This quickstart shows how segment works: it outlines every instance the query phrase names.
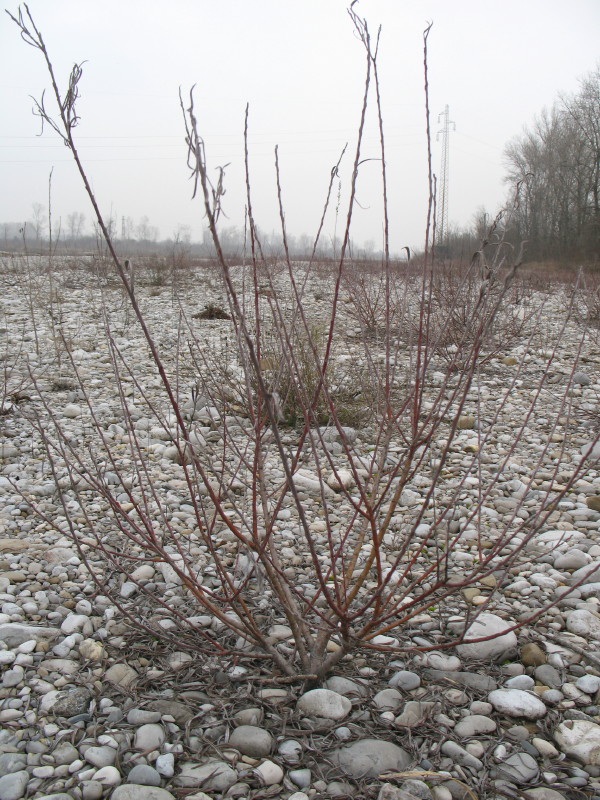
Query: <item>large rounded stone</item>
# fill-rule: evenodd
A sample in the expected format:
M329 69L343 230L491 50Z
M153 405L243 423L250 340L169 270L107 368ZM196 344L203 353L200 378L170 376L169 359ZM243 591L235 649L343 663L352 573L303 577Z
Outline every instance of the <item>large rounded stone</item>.
M600 617L585 609L577 609L568 613L566 617L566 627L572 633L588 638L600 639Z
M273 743L273 738L269 732L259 727L251 725L240 725L231 734L228 744L244 755L256 758L260 758L268 755L271 751Z
M558 725L554 733L554 737L561 750L569 756L577 759L586 765L600 766L600 725L586 720L568 720Z
M514 631L506 631L511 627L511 623L494 614L488 613L481 613L477 619L467 629L464 636L465 640L474 639L480 639L484 637L493 637L482 641L457 645L457 651L462 658L483 661L495 661L503 659L517 647L517 638Z
M491 692L488 697L489 702L493 705L495 709L501 713L511 717L520 717L532 720L540 719L546 715L547 709L544 703L535 695L519 689L498 689Z
M165 730L161 725L153 723L149 723L140 726L135 735L134 746L137 750L144 751L159 749L165 740Z
M297 711L301 714L310 717L318 717L338 721L342 720L350 713L352 706L351 702L348 698L328 689L315 689L307 692L299 698L297 705Z
M403 749L389 741L373 739L363 739L348 746L339 748L329 753L329 757L334 763L338 764L343 771L355 778L377 778L382 773L390 771L399 771L407 769L411 762L411 756Z

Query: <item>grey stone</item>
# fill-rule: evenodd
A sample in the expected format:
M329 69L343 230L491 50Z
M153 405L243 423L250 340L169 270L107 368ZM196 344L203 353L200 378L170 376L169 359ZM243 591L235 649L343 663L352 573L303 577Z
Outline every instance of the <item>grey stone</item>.
M73 796L68 794L61 792L45 795L38 798L38 800L73 800Z
M424 670L423 675L426 679L433 682L444 681L457 685L483 692L488 692L497 688L497 684L495 680L486 675L478 673L462 671L449 671L428 668Z
M587 765L600 766L600 726L594 722L585 720L568 720L558 725L553 735L560 749L567 755Z
M530 783L538 778L539 774L539 770L537 762L530 754L523 752L517 752L507 757L497 768L497 772L500 777L516 782L519 785L523 783Z
M334 781L327 783L326 792L330 797L351 797L355 792L354 787L343 781Z
M343 771L355 778L377 778L382 773L390 771L399 771L407 769L411 762L411 756L404 750L392 742L368 738L361 740L350 745L338 748L330 752L329 756L334 763L338 764Z
M600 677L595 675L587 674L578 678L575 684L579 689L587 694L593 695L600 690Z
M273 744L273 738L268 731L259 727L251 725L241 725L234 730L230 736L228 744L235 749L244 755L256 758L260 758L268 755L271 751Z
M15 648L27 641L35 640L36 642L45 641L54 641L61 633L58 628L27 625L14 622L0 625L0 641L4 641L8 648Z
M311 717L318 717L338 721L347 717L351 710L352 706L351 701L346 697L328 689L315 689L307 692L300 697L297 704L297 709L298 713Z
M86 761L99 768L114 765L115 761L116 761L117 751L112 747L106 745L97 747L93 746L86 749L84 755Z
M566 627L571 632L586 638L600 639L600 617L590 611L583 609L576 609L569 612L566 616Z
M528 789L523 792L523 797L527 800L566 800L565 795L555 790L548 787L536 787L538 788Z
M79 757L77 749L68 742L63 741L58 744L51 754L55 765L67 765L72 763Z
M431 790L424 781L412 779L402 781L401 786L402 791L406 793L409 798L420 798L420 800L432 800L433 796Z
M451 740L445 740L440 749L443 754L446 755L461 765L469 767L478 770L483 769L483 764L479 759L472 755L458 744Z
M0 796L1 800L19 800L25 795L30 776L26 770L16 771L0 778Z
M302 744L296 740L290 739L286 739L280 743L277 749L278 754L286 763L295 765L300 763L303 751Z
M600 561L595 561L583 567L582 567L571 574L569 581L571 584L580 583L586 584L600 582Z
M488 716L473 714L462 718L455 726L453 730L454 734L462 738L469 738L483 734L487 734L495 731L497 727L496 722Z
M307 768L303 768L301 769L291 770L287 773L289 778L294 784L300 788L307 788L311 785L312 775L311 770Z
M517 638L514 631L507 631L511 626L511 622L491 613L483 612L474 621L465 632L464 639L479 639L483 637L493 636L494 638L476 642L457 645L456 650L461 658L483 661L497 661L505 658L516 650L517 644Z
M127 777L127 783L145 786L160 786L161 782L161 776L156 769L148 765L138 764L132 768Z
M351 680L342 676L333 676L326 680L323 687L329 689L341 695L363 697L367 695L367 690L364 685L356 681Z
M535 668L534 673L536 679L546 686L552 689L560 689L563 682L560 673L556 668L549 664L544 664Z
M407 691L413 690L419 687L421 683L421 679L416 673L406 670L401 670L393 674L389 681L390 686Z
M55 715L69 718L87 712L92 696L91 691L84 687L77 687L73 689L61 691L52 690L43 696L39 706L39 713L43 715L49 713Z
M536 720L541 718L546 715L547 709L544 703L535 695L525 691L517 689L499 689L493 691L489 694L488 699L497 711L511 717L523 717L527 719Z
M138 677L137 672L130 666L124 663L118 663L110 667L106 672L104 676L104 680L115 684L125 688L129 687Z
M165 731L162 725L150 723L143 725L137 729L134 741L134 747L138 750L143 751L159 749L165 740Z
M128 711L127 716L127 722L132 725L141 725L151 723L156 723L160 722L161 716L160 712L156 711L143 710L141 709L135 708Z
M403 702L403 698L400 692L394 688L390 688L379 691L374 697L373 701L377 709L382 712L385 711L397 711Z
M405 705L400 715L395 718L394 724L399 727L406 727L411 728L421 724L433 713L436 705L433 701L408 701Z
M586 373L582 371L576 371L573 375L573 382L575 385L586 386L590 385L592 381Z
M174 776L175 760L174 753L166 753L158 756L155 762L155 769L161 776L169 778Z
M195 715L194 709L188 704L173 700L164 700L156 700L151 703L152 708L158 711L163 715L168 715L172 716L177 724L181 726L190 721Z
M525 691L533 689L535 682L529 675L516 675L506 680L503 687L507 688L520 689Z
M255 707L243 709L234 714L233 719L237 725L250 725L259 726L264 717L264 712L261 708Z
M143 785L129 784L122 784L114 789L111 796L111 800L175 800L174 795L164 789L157 787Z
M238 781L238 773L227 763L223 761L210 761L200 765L194 762L185 762L181 767L180 771L175 780L177 785L185 787L198 787L207 792L212 791L225 792Z
M4 776L16 772L21 771L26 767L27 759L26 755L22 753L12 753L8 752L0 755L0 775Z

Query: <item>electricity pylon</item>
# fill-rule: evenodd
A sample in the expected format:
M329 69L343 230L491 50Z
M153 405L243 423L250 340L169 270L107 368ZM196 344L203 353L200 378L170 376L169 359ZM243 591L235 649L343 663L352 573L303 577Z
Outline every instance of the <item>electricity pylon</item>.
M448 235L448 208L449 186L449 142L450 126L453 126L452 130L456 129L455 123L450 120L449 107L450 106L446 105L444 111L438 115L438 123L443 119L443 128L437 133L436 141L442 136L442 151L441 168L438 193L436 223L436 244L444 244Z

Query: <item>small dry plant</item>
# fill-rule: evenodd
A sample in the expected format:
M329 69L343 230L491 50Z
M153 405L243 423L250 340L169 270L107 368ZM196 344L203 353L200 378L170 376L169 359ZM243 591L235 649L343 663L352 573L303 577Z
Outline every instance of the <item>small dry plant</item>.
M557 478L568 446L550 444L560 418L570 416L569 384L523 486L523 498L538 485L537 476L543 469L549 484L523 514L521 503L491 526L485 508L506 484L506 470L529 436L569 314L563 316L542 368L530 381L526 408L515 420L512 402L525 377L525 360L508 374L501 394L485 400L479 390L480 367L498 351L493 332L506 311L507 296L517 272L518 258L500 274L469 276L467 287L440 274L430 250L434 179L431 174L423 266L396 288L388 247L387 181L377 59L379 37L372 39L365 21L348 12L366 56L365 92L350 178L350 195L338 257L323 293L323 275L315 260L325 217L330 210L334 168L311 258L300 270L288 254L278 155L275 159L284 253L275 270L264 255L253 214L251 174L245 159L250 258L244 270L229 264L218 237L224 174L212 184L191 94L183 104L189 165L213 239L229 321L202 321L202 330L182 313L175 360L166 362L102 217L74 141L81 66L74 66L66 93L61 93L42 37L26 8L15 19L24 39L46 60L59 116L55 120L41 100L36 111L71 151L157 377L152 396L138 374L136 361L118 347L107 320L106 334L122 416L118 444L99 416L93 392L82 380L80 390L89 420L87 446L72 441L44 392L32 418L61 492L63 520L45 522L72 538L98 586L138 627L187 649L222 658L228 656L266 662L284 676L321 681L340 660L357 649L393 653L413 645L404 633L424 614L434 613L447 646L465 640L465 632L483 610L492 610L500 595L491 591L480 606L469 605L461 591L493 577L498 586L526 557L527 546L543 528L557 503L586 469L584 458L556 491ZM374 116L380 130L384 249L380 275L354 295L346 280L356 185L363 160L363 131L374 100ZM181 465L177 487L189 524L173 513L169 492L162 485L156 448ZM377 335L348 338L344 296L348 293L366 331L376 327ZM369 414L348 426L345 405L354 391ZM284 619L290 631L284 642L271 634L272 623ZM495 431L509 419L510 432L495 451ZM321 299L317 318L311 313L314 275ZM462 424L467 411L475 416L466 440ZM364 377L352 387L352 361ZM145 579L146 568L162 576L162 583ZM123 582L136 588L126 600L121 592ZM153 427L137 425L140 415L151 420ZM399 317L393 293L403 298ZM524 350L533 345L525 331Z

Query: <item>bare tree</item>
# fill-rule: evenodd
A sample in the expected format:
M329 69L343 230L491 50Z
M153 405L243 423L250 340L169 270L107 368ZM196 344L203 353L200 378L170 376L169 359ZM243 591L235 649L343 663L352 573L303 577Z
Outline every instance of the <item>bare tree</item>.
M590 257L598 252L600 224L600 70L582 80L581 89L577 94L562 97L551 109L542 111L536 118L532 126L527 128L506 147L507 180L513 192L519 183L523 186L521 204L515 219L517 238L528 239L528 254L536 258L575 256L583 255Z

